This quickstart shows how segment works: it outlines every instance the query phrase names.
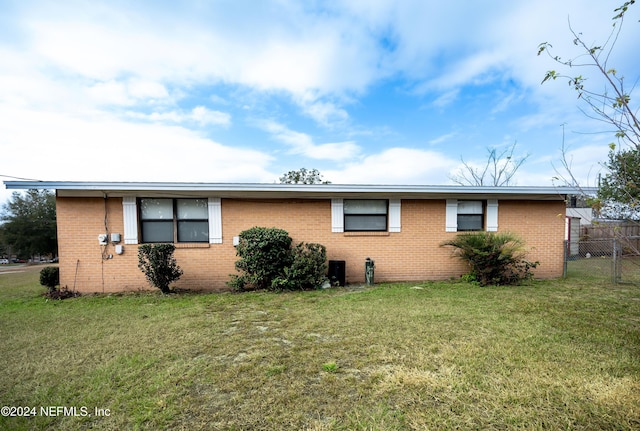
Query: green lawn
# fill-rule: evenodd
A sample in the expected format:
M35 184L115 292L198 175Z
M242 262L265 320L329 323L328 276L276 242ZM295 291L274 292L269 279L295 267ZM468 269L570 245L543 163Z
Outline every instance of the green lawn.
M482 288L460 283L383 284L370 288L335 289L304 293L186 294L163 296L158 293L88 296L61 301L48 301L41 297L37 271L0 275L0 348L3 372L0 378L0 405L37 407L35 418L0 417L0 429L170 429L271 430L590 429L640 430L640 288L602 283L573 276L567 280L536 282L528 286ZM76 416L44 416L39 407L76 407Z

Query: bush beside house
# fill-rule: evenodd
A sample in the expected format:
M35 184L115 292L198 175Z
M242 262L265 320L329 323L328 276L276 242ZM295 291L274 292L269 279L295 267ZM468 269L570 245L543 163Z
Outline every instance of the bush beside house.
M138 266L152 286L159 288L164 293L171 293L170 284L181 277L183 272L177 264L176 260L173 255L175 248L174 244L165 243L160 244L145 244L140 246L138 250Z
M523 242L520 238L510 233L475 232L457 235L454 239L442 243L443 246L454 246L454 254L469 264L470 271L467 277L470 281L477 281L481 286L494 285L509 285L518 284L524 280L530 279L534 276L530 269L537 267L538 262L531 262L525 259L526 255Z
M236 269L242 273L239 275L233 274L228 284L234 291L241 291L248 288L274 290L302 290L320 288L326 279L326 249L322 244L308 243L301 243L292 248L292 240L287 231L276 228L253 227L240 233L237 254L240 258L235 264Z
M60 282L59 268L51 266L52 267L47 267L43 268L40 272L40 284L48 288L48 293L51 293L55 291Z

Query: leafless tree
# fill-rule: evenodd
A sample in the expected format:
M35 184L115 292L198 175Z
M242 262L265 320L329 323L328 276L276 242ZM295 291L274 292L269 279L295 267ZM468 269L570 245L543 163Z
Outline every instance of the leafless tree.
M467 162L461 157L463 165L456 174L450 176L451 180L460 185L467 186L493 186L497 187L513 185L513 178L520 167L528 159L529 153L523 156L515 157L514 154L517 144L514 142L511 146L499 152L497 148L487 148L488 155L484 165L474 166L471 162Z
M581 109L585 116L611 126L618 143L609 143L609 160L601 164L609 171L602 179L597 199L592 200L594 207L603 209L612 208L611 216L616 217L640 219L640 214L637 210L640 206L640 180L639 174L640 146L640 122L638 118L640 107L631 96L635 89L637 80L629 87L623 75L609 64L610 57L621 33L624 17L636 0L625 1L615 12L612 30L603 45L587 44L582 34L577 32L569 25L574 45L579 48L580 54L570 59L564 59L552 53L553 47L548 41L539 45L538 55L545 53L566 71L549 70L545 75L542 83L560 78L565 79L586 105L587 109ZM563 139L562 158L555 180L565 185L580 186L572 170ZM568 74L575 69L593 71L604 80L604 86L601 90L597 85L589 84L583 74Z

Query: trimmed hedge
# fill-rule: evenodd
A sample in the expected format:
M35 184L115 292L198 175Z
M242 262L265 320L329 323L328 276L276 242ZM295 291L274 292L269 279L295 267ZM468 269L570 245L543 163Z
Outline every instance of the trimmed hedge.
M241 275L231 275L231 280L227 283L234 291L241 291L249 288L273 290L299 290L320 288L326 279L326 249L322 244L301 243L292 248L292 240L289 236L287 231L276 228L253 227L240 233L237 254L240 258L234 265Z

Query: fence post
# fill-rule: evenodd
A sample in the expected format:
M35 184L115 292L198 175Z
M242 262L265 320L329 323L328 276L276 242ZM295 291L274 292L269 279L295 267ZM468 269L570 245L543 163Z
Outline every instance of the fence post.
M612 240L612 282L615 286L618 282L618 272L620 264L619 260L618 251L618 243L615 237Z
M564 252L563 273L563 278L567 278L568 266L569 250L570 244L568 240L564 240Z

